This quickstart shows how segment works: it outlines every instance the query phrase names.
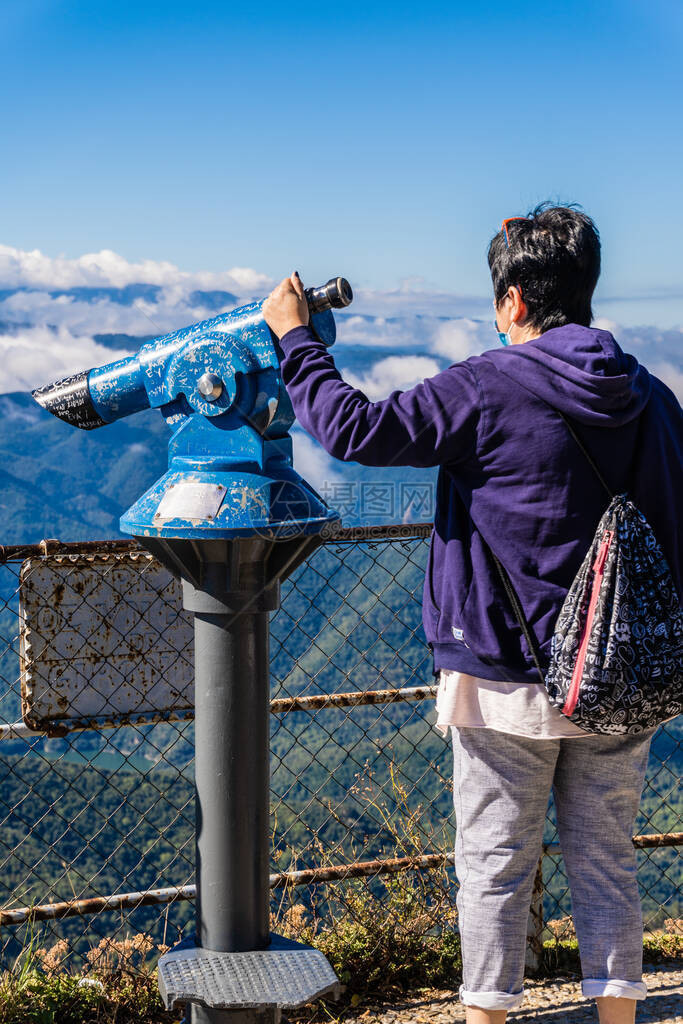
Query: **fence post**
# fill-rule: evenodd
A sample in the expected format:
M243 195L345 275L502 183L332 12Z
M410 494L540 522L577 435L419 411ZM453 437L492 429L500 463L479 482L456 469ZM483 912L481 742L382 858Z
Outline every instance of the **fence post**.
M525 967L531 974L540 971L542 964L544 923L543 918L543 853L538 863L535 877L527 929L527 943L525 959Z

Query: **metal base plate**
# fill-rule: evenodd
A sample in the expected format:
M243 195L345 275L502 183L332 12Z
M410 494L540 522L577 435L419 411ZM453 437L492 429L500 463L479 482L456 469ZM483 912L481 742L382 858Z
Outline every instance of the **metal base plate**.
M339 998L340 982L321 951L271 933L271 944L266 950L238 952L217 952L194 946L191 940L185 940L160 957L158 964L158 983L161 996L167 1009L173 1009L178 1002L194 1002L214 1009L267 1008L296 1008L331 991L333 999Z

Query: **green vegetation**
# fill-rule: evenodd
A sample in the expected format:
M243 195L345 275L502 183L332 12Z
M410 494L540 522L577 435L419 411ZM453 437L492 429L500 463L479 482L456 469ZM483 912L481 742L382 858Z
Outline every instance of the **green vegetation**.
M313 1024L341 1020L365 1004L399 998L408 991L457 988L461 978L461 958L451 871L445 865L437 870L352 878L337 886L315 886L305 891L308 902L300 902L302 891L292 887L281 891L270 922L274 932L317 946L329 960L343 985L340 1001L322 1000L287 1014L291 1020ZM154 970L158 955L169 947L146 934L102 939L84 950L78 971L71 951L73 943L62 938L48 948L38 948L37 936L29 927L29 938L13 969L0 976L0 1024L175 1024L181 1012L165 1012L158 993ZM410 795L392 766L390 773L391 794L383 794L365 782L351 788L383 828L387 846L379 851L403 858L423 853L421 810L410 807ZM578 949L570 916L547 922L554 939L545 943L540 974L552 975L558 972L580 975ZM683 919L667 919L664 931L644 937L644 957L649 962L683 958ZM330 849L317 838L311 850L312 861L325 869L336 863ZM366 836L363 845L350 851L356 859L366 858L375 841ZM449 841L445 830L433 837L433 848L445 850ZM290 863L298 863L290 850Z
M317 947L326 955L346 989L346 1001L374 992L393 993L451 982L460 975L461 962L452 884L448 867L429 871L415 871L381 875L371 880L361 877L348 879L342 884L319 893L314 889L308 907L301 903L292 903L279 913L277 923L288 935ZM419 810L409 808L409 793L393 769L390 774L391 798L380 795L368 786L359 794L382 824L389 848L379 851L387 857L416 857L425 851ZM318 842L316 859L322 868L334 865L336 859ZM368 859L370 841L366 840L362 847L353 851L356 859ZM435 849L443 849L447 833L433 836ZM296 890L291 890L290 899L296 898Z
M101 1024L159 1024L179 1021L178 1014L165 1013L153 976L118 975L101 980L73 976L66 974L47 976L38 971L28 970L20 980L8 974L0 982L0 1024Z
M0 904L10 907L183 884L194 881L193 723L162 723L154 726L72 734L65 738L6 741L0 747ZM452 850L451 747L433 728L433 702L402 703L275 714L271 717L273 870L281 870ZM427 545L332 545L322 550L284 586L282 607L271 623L273 698L432 683L431 664L421 631L419 597ZM286 909L293 916L289 924L321 946L353 983L368 988L385 976L405 985L436 984L436 978L458 968L452 915L456 882L451 866L438 871L361 879L274 893L271 908L280 920ZM80 969L100 939L147 933L155 944L173 943L192 925L193 903L177 903L54 921L40 927L41 945L67 938L73 955L69 969ZM683 800L677 787L683 764L680 720L656 737L637 832L683 831ZM674 865L680 854L674 847L638 851L646 928L655 931L683 913ZM16 631L16 602L0 616L0 635L8 639L0 670L7 688L1 696L4 717L17 718L17 654L9 647ZM545 858L545 920L564 918L570 911L568 888L560 857ZM27 944L27 927L16 927L2 948L6 963ZM397 925L387 910L400 896L405 902ZM4 597L17 585L13 569ZM555 839L551 819L545 839Z
M559 973L564 974L569 973L581 977L581 971L578 944L575 939L549 940L544 943L543 967L542 973L550 977ZM643 936L643 964L658 964L674 961L683 961L683 933L673 934L662 932L656 934Z
M19 957L13 969L0 976L0 1024L170 1024L179 1020L179 1013L166 1013L159 995L154 972L146 959L152 948L152 942L147 936L139 935L133 939L118 941L107 940L90 951L91 970L86 974L71 975L65 968L64 963L68 943L59 941L49 950L27 947Z
M0 833L0 900L5 907L25 905L194 882L194 813L192 780L170 768L153 767L143 775L124 768L110 772L39 755L8 755L0 749L0 801L3 823ZM448 748L418 711L397 735L383 719L381 708L367 708L326 712L324 733L308 715L308 725L292 730L290 715L276 717L274 738L281 752L273 757L273 870L301 869L328 862L336 865L357 860L451 850L453 841ZM154 906L45 923L40 941L66 936L79 956L102 937L145 931L157 941L175 942L192 921L194 908L191 902L177 902L168 907ZM681 854L675 847L638 851L646 930L663 928L665 918L683 916L676 866ZM682 798L665 784L645 793L638 828L643 831L681 831ZM560 918L570 912L568 888L560 857L545 857L545 919ZM350 881L297 890L297 901L324 922L334 910L334 900L353 889ZM377 743L372 764L358 755L372 749L367 742L354 749L366 727L373 741L382 728L388 729L385 744ZM405 854L396 838L401 819L412 816L415 840ZM361 882L378 909L387 897L381 877ZM25 941L25 928L10 929L5 956L17 955ZM454 902L455 882L453 868L444 869L449 901ZM273 911L277 909L278 895L274 892Z
M317 932L300 905L291 905L274 925L280 932L303 941L310 939L325 953L342 981L342 998L336 1002L324 999L288 1013L289 1019L314 1024L341 1020L351 1012L357 1013L363 1005L402 997L407 991L456 990L462 975L457 931L451 930L438 938L430 934L421 901L413 900L420 882L404 885L396 877L387 883L385 915L377 915L375 905L360 888L350 893L352 917L345 917ZM156 956L167 947L155 947L149 936L137 935L132 939L103 941L87 952L88 972L69 973L66 965L67 943L61 940L49 950L27 947L12 970L0 975L0 1024L177 1024L183 1011L166 1012L158 993L155 974ZM541 975L567 974L581 976L576 939L557 937L545 943ZM683 922L672 921L675 930L644 938L644 959L647 964L683 959L683 935L678 929Z

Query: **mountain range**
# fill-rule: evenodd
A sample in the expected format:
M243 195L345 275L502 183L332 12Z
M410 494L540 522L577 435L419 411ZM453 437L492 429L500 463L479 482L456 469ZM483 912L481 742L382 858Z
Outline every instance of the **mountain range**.
M239 267L221 274L183 272L165 263L130 264L110 251L72 259L46 257L0 246L0 506L3 516L0 544L27 543L49 536L64 540L97 539L119 536L118 518L165 470L168 432L159 413L148 411L94 432L81 432L53 418L31 400L30 389L74 372L112 361L137 350L143 341L249 301L267 290L271 282L256 272ZM390 293L359 291L352 307L336 314L339 334L333 353L343 377L375 401L396 389L403 390L459 360L496 345L489 300L425 293L412 286ZM429 521L433 515L435 470L373 469L335 461L295 424L293 431L295 467L340 514L345 524ZM681 328L625 328L600 318L596 324L614 331L619 341L682 396Z
M31 388L133 352L147 339L264 295L271 283L257 272L238 268L223 274L187 274L165 264L132 265L109 252L70 260L0 248L0 544L31 543L49 536L63 540L94 540L120 536L119 517L166 469L168 430L159 412L147 411L93 432L82 432L52 417L32 400ZM21 844L23 857L10 856L4 870L2 899L46 900L42 879L24 867L45 859L43 878L61 878L59 841L66 821L68 858L83 881L96 877L101 891L185 882L191 873L192 816L179 820L170 803L168 822L157 807L158 789L172 791L182 805L191 795L192 724L155 726L34 741L44 765L61 764L61 816L44 817L43 807L53 799L54 772L45 770L36 780L37 756L28 757L24 740L7 741L1 752L7 768L0 803L16 808L5 821L7 850ZM354 687L364 689L432 683L428 654L419 622L419 594L426 544L419 543L403 568L387 575L387 558L407 559L402 551L361 553L328 588L319 584L340 566L327 567L323 548L314 567L302 566L283 591L283 607L270 624L274 695ZM334 798L338 824L324 835L327 842L371 839L366 854L380 854L380 829L353 796L367 749L377 758L375 783L386 782L387 765L377 754L385 748L407 774L425 786L410 796L424 801L429 829L449 820L450 796L440 777L449 770L448 747L410 703L329 711L314 720L305 711L272 718L273 794L281 800L275 839L310 862L310 829L323 827L323 797ZM352 310L337 315L338 339L333 352L343 377L374 401L495 344L489 300L427 295L408 288L390 294L360 292ZM436 470L368 468L337 462L295 424L292 432L296 467L340 513L345 525L431 521ZM658 734L637 828L644 831L679 831L680 800L675 793L681 765L680 723ZM630 351L682 395L681 329L626 328L601 320ZM681 911L671 879L676 852L667 849L641 853L646 917L651 926ZM563 877L549 860L547 915L569 912ZM0 663L0 680L16 680L17 654L9 642ZM17 694L0 687L3 714L11 721L19 715ZM0 613L3 636L16 635L14 602ZM134 844L118 843L118 830L130 828L131 807L138 813ZM139 928L161 927L154 908L135 912ZM172 918L179 927L191 918L189 905L180 905ZM42 822L27 837L26 808ZM59 898L71 898L68 885L50 882ZM83 925L65 922L65 935L81 935ZM99 840L83 845L77 829ZM374 745L355 748L366 733ZM115 772L117 787L101 783ZM17 587L13 569L5 586ZM374 584L382 600L372 602Z

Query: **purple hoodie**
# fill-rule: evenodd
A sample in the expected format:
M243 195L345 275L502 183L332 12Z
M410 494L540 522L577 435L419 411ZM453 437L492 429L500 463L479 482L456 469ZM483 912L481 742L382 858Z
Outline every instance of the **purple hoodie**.
M508 572L547 665L555 620L609 499L557 411L561 410L569 419L615 493L626 489L651 525L669 563L680 597L682 540L678 515L683 503L683 414L674 393L622 349L609 332L570 323L523 344L492 350L453 365L405 392L395 391L383 401L374 402L342 380L329 351L307 327L295 328L281 339L283 378L299 422L334 458L374 466L439 466L434 526L423 592L423 626L434 657L434 669L447 668L498 681L539 682L533 660L487 549L488 544Z

